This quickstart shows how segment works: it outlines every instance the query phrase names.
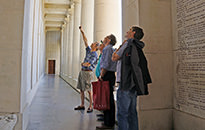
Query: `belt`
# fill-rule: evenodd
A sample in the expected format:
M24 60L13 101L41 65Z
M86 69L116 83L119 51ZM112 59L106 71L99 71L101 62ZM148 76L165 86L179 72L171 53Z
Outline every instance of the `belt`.
M81 69L83 71L91 71L93 70Z

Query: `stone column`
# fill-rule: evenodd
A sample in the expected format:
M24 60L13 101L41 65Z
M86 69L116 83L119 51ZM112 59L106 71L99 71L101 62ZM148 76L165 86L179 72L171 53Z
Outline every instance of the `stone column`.
M65 30L64 41L64 46L65 44L64 49L64 53L65 57L64 58L65 62L64 69L65 73L64 71L65 74L65 77L69 76L67 74L68 66L67 68L68 61L67 57L68 53L67 51L68 45L67 40L68 36L66 35L68 35L67 26L67 22L66 20L64 24L65 24L64 32Z
M99 42L104 39L104 37L112 33L113 34L116 36L118 42L116 45L117 47L120 43L121 45L121 19L120 2L122 1L118 0L95 0L94 9L95 7L94 14L94 41L98 41Z
M74 18L74 13L73 4L71 8L69 11L70 16L69 17L70 21L69 19L69 42L68 47L69 45L68 50L69 55L68 53L69 58L68 65L68 73L70 80L72 77L72 68L73 64L72 63L73 59L72 61L73 57L73 32Z
M90 46L93 41L93 37L94 25L94 1L92 0L82 0L81 5L81 25L83 29L88 40L88 45ZM85 47L82 35L80 37L80 62L83 62L85 56L86 50L85 52ZM81 66L80 63L79 66Z
M61 40L60 53L60 75L63 76L63 29L61 29Z
M78 0L75 0L74 3L74 24L73 28L74 26L73 31L74 32L73 39L73 54L72 65L73 63L72 70L72 76L73 80L76 80L77 81L78 74L79 72L80 56L80 32L78 28L79 28L81 16L81 4L80 2L82 1Z
M138 105L137 103L140 129L141 130L159 129L170 130L172 129L172 107L173 81L172 72L173 74L172 57L172 53L171 24L171 0L164 1L142 0L131 0L133 1L122 0L122 9L123 19L122 17L123 25L123 36L133 24L141 27L144 31L145 37L141 40L145 42L145 46L144 51L148 61L148 64L153 82L149 87L149 96L139 96L138 99Z
M66 52L66 62L67 60L66 65L66 80L68 78L69 74L69 66L70 58L69 45L70 45L69 40L70 40L69 36L70 34L68 33L70 33L69 29L70 23L70 19L68 14L65 23L66 21L66 33L67 31L66 38L66 45L67 43Z
M65 63L66 65L65 58L65 33L66 33L65 29L65 25L62 25L62 30L61 28L62 35L61 48L61 52L62 56L61 54L62 58L61 61L62 65L62 69L61 67L62 73L62 75L65 79Z
M64 35L63 42L63 48L64 52L63 53L64 57L63 58L64 62L63 66L64 70L64 75L66 78L67 80L68 76L68 54L69 56L68 52L69 54L68 49L68 39L69 35L68 37L69 33L69 29L68 31L69 27L69 21L68 20L70 19L66 18L64 22L63 29L61 29L65 31L64 32L63 37Z
M65 26L64 24L62 27L63 41L61 42L62 46L62 71L64 79L65 77L65 63L66 65L65 56L65 46L66 48L65 41L65 35L66 37L65 33L66 35Z
M130 27L130 26L135 25L139 26L139 0L134 0L131 2L124 0L122 0L122 37L124 37L126 33Z

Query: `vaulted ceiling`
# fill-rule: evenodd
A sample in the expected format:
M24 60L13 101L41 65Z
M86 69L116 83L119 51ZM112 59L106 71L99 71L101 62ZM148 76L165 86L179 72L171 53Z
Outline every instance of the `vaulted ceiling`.
M45 26L47 31L56 30L60 30L63 24L64 24L69 12L68 12L71 7L72 0L44 0L44 14Z

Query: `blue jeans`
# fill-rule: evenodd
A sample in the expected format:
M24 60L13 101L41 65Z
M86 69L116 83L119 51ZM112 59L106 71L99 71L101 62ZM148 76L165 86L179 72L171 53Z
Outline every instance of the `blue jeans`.
M136 91L132 92L130 91L126 91L120 90L120 85L119 88L117 92L117 112L118 126L118 130L138 130L138 117L136 107L137 100L137 95Z

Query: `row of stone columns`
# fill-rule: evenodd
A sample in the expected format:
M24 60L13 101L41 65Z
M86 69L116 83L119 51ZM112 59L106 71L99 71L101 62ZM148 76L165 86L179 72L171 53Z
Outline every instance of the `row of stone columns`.
M63 52L65 53L61 53L61 67L61 76L66 80L72 85L75 87L77 82L78 74L81 68L81 63L83 62L85 55L85 47L83 39L81 34L80 33L79 26L81 25L83 29L88 40L88 44L91 45L94 41L101 42L99 41L104 39L103 38L111 33L115 35L118 41L118 45L121 44L121 27L120 23L121 19L120 2L119 0L111 0L113 1L107 0L94 0L96 1L90 0L74 0L72 5L68 12L69 12L69 18L68 18L66 23L62 29L62 40L61 44Z

